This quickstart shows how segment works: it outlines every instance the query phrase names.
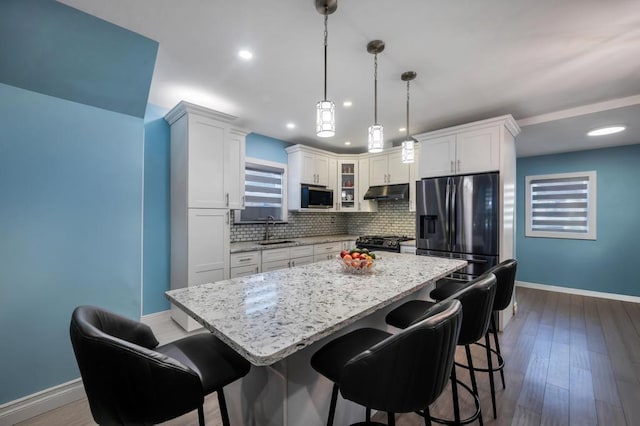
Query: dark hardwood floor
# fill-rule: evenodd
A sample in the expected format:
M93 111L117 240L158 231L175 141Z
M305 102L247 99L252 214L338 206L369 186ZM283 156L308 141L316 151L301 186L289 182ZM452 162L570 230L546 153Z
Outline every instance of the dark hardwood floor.
M493 420L487 373L477 373L485 425L576 425L629 426L640 425L640 304L518 288L517 295L519 309L500 338L505 361L506 390L502 388L496 373L498 419ZM81 400L21 423L21 425L93 425L86 400ZM431 407L433 416L451 417L451 395L449 388ZM214 395L207 398L205 406L208 426L220 424ZM421 418L414 414L396 415L397 426L411 426L424 424ZM197 424L195 412L169 422L172 426ZM486 363L480 347L473 349L475 365ZM467 397L462 400L463 414L470 412L472 401ZM468 373L458 368L458 376L468 383ZM461 362L464 356L463 348L458 348L457 356ZM378 415L373 418L386 423L386 416Z
M500 338L505 363L506 389L503 390L496 373L498 418L494 419L492 414L488 375L484 373L477 373L485 425L602 425L607 426L640 425L640 304L527 289L517 288L519 310ZM451 395L449 388L431 408L433 415L451 417ZM416 414L396 415L398 426L424 424ZM475 364L486 363L480 347L473 349ZM471 412L471 403L468 397L464 402L466 414ZM468 383L468 376L463 369L458 369L458 375ZM464 353L459 347L456 357L462 362Z

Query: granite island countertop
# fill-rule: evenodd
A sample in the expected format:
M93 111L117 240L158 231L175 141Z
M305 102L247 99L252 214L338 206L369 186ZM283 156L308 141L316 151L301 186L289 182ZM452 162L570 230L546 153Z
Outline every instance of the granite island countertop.
M373 273L360 275L346 274L337 260L329 260L311 264L169 291L165 293L169 300L255 365L270 365L315 342L396 301L465 266L466 261L424 256L411 256L386 252L380 256Z
M289 242L280 244L260 245L258 241L237 242L231 243L230 248L231 246L230 253L237 253L272 249L286 247L291 247L326 243L342 241L355 241L359 236L344 234L340 234L336 235L316 236L309 237L291 238L283 239L291 242Z

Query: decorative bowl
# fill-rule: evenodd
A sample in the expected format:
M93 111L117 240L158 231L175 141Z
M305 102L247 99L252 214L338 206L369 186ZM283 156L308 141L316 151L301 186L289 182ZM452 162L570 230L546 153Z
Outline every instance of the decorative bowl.
M344 261L339 255L337 259L340 264L342 268L343 272L353 274L369 274L374 272L376 267L377 261L375 260L358 260Z

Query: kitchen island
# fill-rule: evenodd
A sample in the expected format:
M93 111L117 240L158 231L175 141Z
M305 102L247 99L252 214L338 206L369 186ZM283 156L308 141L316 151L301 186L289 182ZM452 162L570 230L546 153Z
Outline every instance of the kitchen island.
M409 299L419 297L424 298L435 281L465 266L467 262L423 256L410 256L392 253L381 253L373 273L357 275L344 273L338 260L330 260L298 267L169 291L165 294L169 300L225 342L255 366L245 378L225 389L233 424L296 425L320 425L325 423L332 384L312 371L308 359L324 343L355 328L366 326L385 328L384 317L387 312ZM363 419L364 408L340 399L336 413L336 424L347 424Z

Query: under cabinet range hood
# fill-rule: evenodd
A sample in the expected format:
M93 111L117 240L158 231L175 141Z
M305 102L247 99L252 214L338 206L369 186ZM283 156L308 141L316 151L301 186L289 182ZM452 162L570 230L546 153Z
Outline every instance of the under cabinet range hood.
M390 185L371 186L367 191L364 196L364 200L391 200L408 199L409 189L409 184L396 184Z

